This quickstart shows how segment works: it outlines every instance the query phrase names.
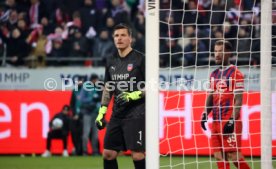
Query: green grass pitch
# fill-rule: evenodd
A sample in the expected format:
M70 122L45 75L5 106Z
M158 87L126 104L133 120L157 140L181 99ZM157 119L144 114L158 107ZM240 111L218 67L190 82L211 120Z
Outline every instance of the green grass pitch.
M92 156L84 157L70 157L66 158L58 156L53 156L49 158L45 158L28 156L24 157L14 156L0 156L0 169L103 169L102 161L102 157L98 156L99 157L90 157ZM216 165L213 158L205 157L200 157L190 156L188 157L171 157L173 158L165 157L161 157L160 162L161 166L160 169L216 169ZM118 159L119 169L134 169L134 167L130 156L120 156ZM246 158L252 169L260 169L260 158ZM276 167L276 161L272 164ZM232 164L231 169L235 168Z

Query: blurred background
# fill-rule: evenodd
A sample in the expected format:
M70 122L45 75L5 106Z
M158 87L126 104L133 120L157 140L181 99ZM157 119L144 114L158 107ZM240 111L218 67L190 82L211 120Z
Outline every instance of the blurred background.
M55 115L60 112L64 105L69 105L71 109L68 115L71 121L68 133L68 149L69 156L82 156L93 155L97 159L102 159L98 156L102 152L105 130L98 133L96 145L100 150L95 153L92 148L95 141L90 134L86 151L83 145L83 116L87 110L84 111L85 103L79 82L92 81L96 76L98 80L103 80L106 60L116 52L112 37L113 27L119 23L127 23L133 30L133 48L145 54L145 36L151 32L145 32L145 0L0 0L0 155L40 155L45 152L48 133L52 129L49 124ZM252 157L260 157L260 73L259 69L260 61L260 0L160 0L160 81L174 83L180 78L186 80L184 85L190 90L194 81L207 80L210 72L215 64L213 54L214 41L224 38L233 44L233 56L230 62L241 67L241 71L245 74L246 88L247 93L244 101L246 117L250 118L250 130L252 134L246 133L243 138L243 143L247 146L244 150L246 155L251 158L252 165L256 165ZM194 118L199 119L204 106L205 94L195 92L191 96L191 90L178 92L175 86L170 86L169 92L160 92L160 111L163 128L160 132L160 140L161 154L187 155L192 157L184 157L192 164L190 168L195 168L197 163L194 155L209 156L201 159L202 164L208 164L200 168L210 168L208 133L203 133L196 121L192 122L196 124L191 133L182 133L187 124L184 120L187 116L183 112L189 113L194 112ZM276 41L276 4L273 0L272 27L272 67L276 62L276 55L275 51ZM51 149L52 155L63 155L62 140L54 140ZM170 110L177 111L177 117L171 117ZM185 152L178 139L188 146ZM99 101L92 95L92 102L99 105ZM108 109L107 120L110 116L112 103ZM273 145L276 145L276 134L273 133ZM63 162L67 169L71 167L68 162ZM177 139L168 141L165 135ZM40 169L47 165L41 162L42 166L35 166ZM276 118L275 108L273 107L273 118ZM95 164L94 168L101 166L100 162ZM93 105L93 110L97 111L97 106ZM184 163L180 157L177 162ZM273 125L273 131L276 131L276 125ZM196 137L194 132L201 133ZM172 162L168 159L165 165ZM185 108L190 104L189 111ZM166 133L170 127L170 134ZM22 168L19 162L18 168ZM9 165L13 165L12 160Z

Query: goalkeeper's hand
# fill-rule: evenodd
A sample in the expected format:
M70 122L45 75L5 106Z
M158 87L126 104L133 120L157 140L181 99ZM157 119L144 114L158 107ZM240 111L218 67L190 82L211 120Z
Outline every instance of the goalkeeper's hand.
M205 124L206 124L208 119L207 114L205 111L202 115L201 120L201 126L203 130L207 130Z
M235 127L234 122L235 124L234 118L230 118L228 122L224 125L223 132L225 134L230 134L234 132L234 125Z
M105 106L101 106L99 110L98 115L95 122L96 123L96 127L100 130L104 129L106 125L105 115L107 110L107 107Z
M133 92L123 92L116 97L115 101L116 105L121 106L123 106L131 101L136 100L138 100L142 98L142 92L140 91L135 91Z

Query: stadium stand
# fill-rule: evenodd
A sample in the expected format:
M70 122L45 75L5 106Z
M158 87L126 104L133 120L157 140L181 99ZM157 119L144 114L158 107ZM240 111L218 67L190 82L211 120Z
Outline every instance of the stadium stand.
M85 0L81 1L69 0L2 0L0 6L0 54L2 66L12 66L16 67L21 66L32 68L50 66L103 66L107 57L109 57L114 50L110 44L112 40L112 27L118 23L123 22L132 26L134 31L134 44L135 48L143 52L145 51L145 44L144 40L145 33L144 0ZM190 0L176 1L160 0L160 28L161 46L160 67L166 67L168 63L167 50L171 50L174 60L172 66L181 66L184 51L189 53L184 56L185 60L184 66L188 66L193 64L195 55L200 55L201 61L196 63L202 66L213 62L212 54L207 51L212 51L214 41L209 39L224 38L230 40L239 53L235 55L238 59L238 65L248 64L255 65L259 65L260 59L259 51L260 47L260 0L254 4L249 0L212 0ZM175 41L167 42L168 37L173 37ZM182 6L185 8L185 12L177 10ZM273 21L276 22L276 15L273 15ZM274 36L276 31L276 27L273 26ZM210 9L217 11L211 14ZM238 9L241 3L242 9ZM273 38L273 45L276 41ZM237 24L243 25L238 27Z

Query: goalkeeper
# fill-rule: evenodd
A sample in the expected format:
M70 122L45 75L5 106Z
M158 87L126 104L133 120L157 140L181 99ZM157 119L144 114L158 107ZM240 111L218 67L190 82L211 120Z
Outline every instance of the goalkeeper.
M206 104L206 111L202 115L201 125L204 130L206 130L205 124L207 121L208 114L212 111L213 118L211 140L212 149L214 153L214 156L217 161L218 169L230 169L230 166L228 160L232 160L237 169L250 169L244 158L244 157L241 153L241 144L242 122L240 119L240 111L242 104L242 99L244 87L244 83L243 74L238 70L236 66L230 64L229 60L232 55L232 46L230 42L222 40L220 40L215 43L214 49L215 55L215 61L219 68L215 70L211 73L210 78L211 83L210 92L207 97Z
M113 95L114 97L114 102L111 119L108 125L104 140L104 149L103 153L104 165L104 169L118 169L117 158L120 151L131 150L131 155L135 168L136 169L145 169L145 100L144 96L145 78L145 59L143 54L131 48L132 39L131 34L131 29L127 26L123 24L119 24L114 27L113 37L115 45L118 51L107 63L105 74L105 82L100 109L96 121L96 125L98 129L102 129L106 126L105 117L107 107Z

